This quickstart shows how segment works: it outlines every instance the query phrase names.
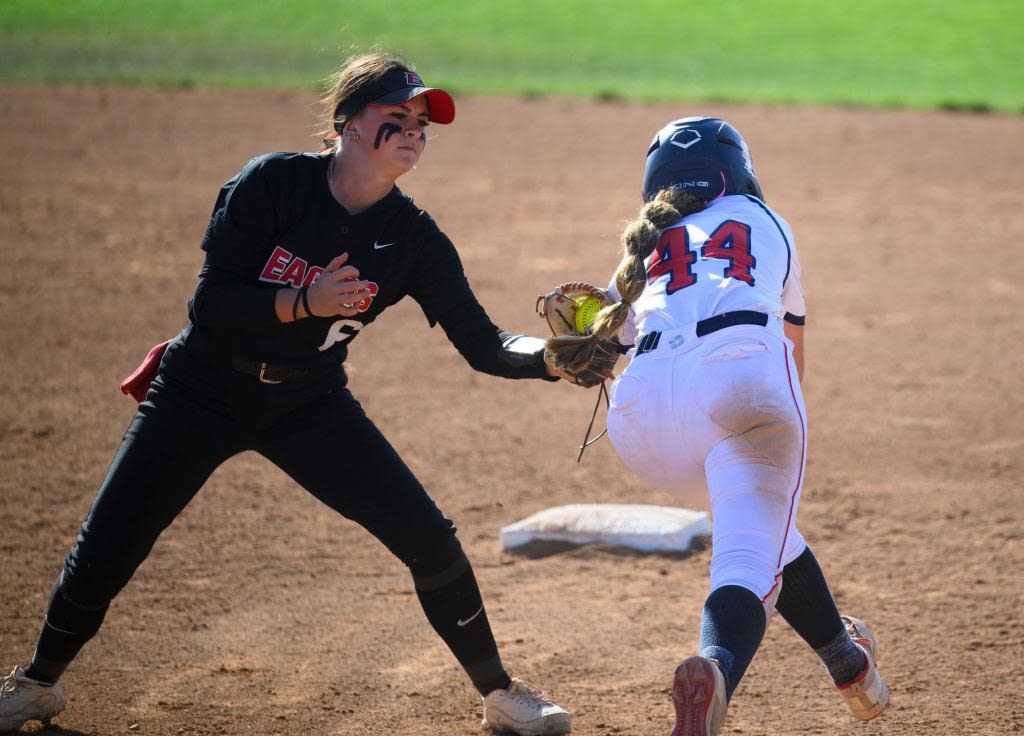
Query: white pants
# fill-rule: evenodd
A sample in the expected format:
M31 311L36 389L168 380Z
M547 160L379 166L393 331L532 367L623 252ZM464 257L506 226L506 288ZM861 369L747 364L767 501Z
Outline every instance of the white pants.
M711 591L726 585L741 585L758 595L769 612L775 605L783 566L801 554L807 546L795 525L806 455L805 409L789 340L784 337L780 319L771 319L767 327L744 325L727 328L701 338L685 333L663 332L658 349L635 357L612 385L607 425L610 439L624 463L642 479L678 497L686 507L711 511L712 521Z

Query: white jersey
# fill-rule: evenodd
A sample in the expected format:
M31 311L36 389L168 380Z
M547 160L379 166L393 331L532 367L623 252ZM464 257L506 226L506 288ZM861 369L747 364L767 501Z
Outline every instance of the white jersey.
M649 280L642 294L633 304L621 337L623 344L634 343L638 337L657 330L670 330L729 311L752 310L779 317L796 324L804 324L805 305L800 283L800 270L791 229L785 220L759 200L749 195L731 195L714 200L704 210L690 215L662 231L657 249L644 261ZM608 290L616 301L621 297L613 281Z
M630 362L609 388L608 435L619 456L640 478L675 495L685 507L712 512L711 589L740 585L758 596L768 616L774 607L783 568L807 547L794 522L802 486L807 437L805 411L791 343L785 336L781 319L801 325L805 314L798 264L789 225L759 200L742 194L720 198L662 231L656 249L645 261L647 284L634 304L619 340L645 348L631 351ZM772 315L765 325L740 323L700 333L695 322L742 309Z

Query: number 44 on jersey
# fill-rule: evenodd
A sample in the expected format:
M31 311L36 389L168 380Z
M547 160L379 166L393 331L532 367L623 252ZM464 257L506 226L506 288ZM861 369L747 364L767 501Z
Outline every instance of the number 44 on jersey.
M736 279L753 286L755 281L751 271L756 265L756 260L751 251L750 225L734 220L726 220L709 236L699 250L701 259L714 258L728 260L723 277ZM648 283L665 274L669 274L669 282L666 287L666 293L670 294L694 284L697 279L692 267L697 260L697 252L690 247L689 236L686 227L676 227L665 231L661 236L659 243L652 256L647 275Z

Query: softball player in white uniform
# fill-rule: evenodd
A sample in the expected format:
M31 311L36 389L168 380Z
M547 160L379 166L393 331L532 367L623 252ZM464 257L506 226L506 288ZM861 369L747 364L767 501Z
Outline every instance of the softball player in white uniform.
M710 509L713 519L711 589L702 613L701 653L679 664L672 687L677 719L673 736L710 736L722 728L728 702L759 645L775 607L818 654L857 717L869 721L887 706L889 692L874 667L875 637L858 619L840 618L820 568L795 524L806 457L806 418L800 384L805 307L793 237L789 224L765 205L745 141L731 125L717 118L690 118L671 122L655 138L648 152L644 181L645 207L623 235L626 254L608 291L617 303L599 313L591 340L618 336L622 344L631 344L628 366L612 385L607 425L611 441L624 462L641 478L677 496L687 507Z

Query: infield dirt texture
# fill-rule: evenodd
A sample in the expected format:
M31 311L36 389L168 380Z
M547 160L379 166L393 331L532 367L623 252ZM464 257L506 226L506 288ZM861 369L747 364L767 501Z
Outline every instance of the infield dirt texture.
M435 126L419 169L400 182L436 219L460 249L472 285L495 321L507 329L541 335L545 324L532 312L535 296L568 279L605 283L618 260L618 231L638 207L643 153L652 133L671 118L700 112L724 115L745 133L767 198L794 226L808 302L806 390L811 450L799 522L832 582L841 609L867 620L880 636L880 667L892 689L893 709L871 726L850 717L811 651L777 618L734 700L725 733L772 736L799 734L1012 734L1024 731L1024 513L1024 392L1021 355L1024 342L1024 117L944 113L475 99L462 96L455 126ZM29 657L50 587L135 407L116 387L153 345L179 330L202 258L198 244L219 186L255 153L312 148L316 106L313 94L98 87L0 86L0 250L4 259L0 341L0 662L7 668ZM48 734L477 734L479 698L422 615L405 569L361 529L328 511L258 456L244 455L224 466L158 544L64 680L69 706ZM707 548L685 558L642 556L594 546L536 560L498 552L498 528L544 507L571 502L672 502L630 476L605 440L573 463L595 395L564 384L504 381L474 373L411 301L392 309L353 343L349 368L354 392L457 526L475 567L506 664L575 712L577 734L665 735L671 728L670 680L677 661L695 652L709 559Z

